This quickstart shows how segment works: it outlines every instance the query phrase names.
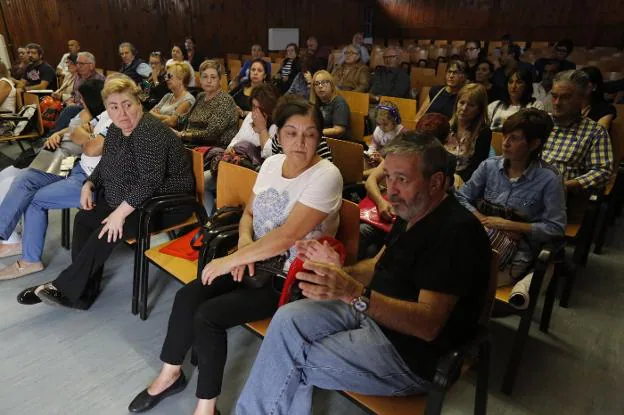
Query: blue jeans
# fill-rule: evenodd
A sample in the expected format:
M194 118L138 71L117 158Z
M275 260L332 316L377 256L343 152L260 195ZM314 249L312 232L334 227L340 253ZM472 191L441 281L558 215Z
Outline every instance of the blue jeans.
M236 406L236 414L310 414L313 386L331 390L346 390L364 394L397 396L423 393L429 388L430 382L419 377L411 371L376 323L365 315L353 311L351 307L339 301L324 301L300 300L280 308L273 318L252 369Z
M80 192L86 175L78 163L67 178L33 169L29 169L13 182L6 197L0 206L0 239L6 240L14 230L22 214L24 214L23 242L23 258L29 262L37 262L41 260L48 223L47 209L60 209L80 206Z

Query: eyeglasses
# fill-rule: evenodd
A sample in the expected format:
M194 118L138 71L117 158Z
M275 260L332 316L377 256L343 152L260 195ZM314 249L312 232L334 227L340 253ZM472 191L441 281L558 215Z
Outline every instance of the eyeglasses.
M352 51L347 51L343 53L346 55L357 55L357 53Z
M168 73L168 72L163 75L165 76L163 76L166 81L171 79L175 76L171 73Z
M453 70L448 70L447 73L447 75L452 76L463 76L465 72Z
M328 80L322 80L320 81L315 81L313 84L314 87L329 85L331 82Z

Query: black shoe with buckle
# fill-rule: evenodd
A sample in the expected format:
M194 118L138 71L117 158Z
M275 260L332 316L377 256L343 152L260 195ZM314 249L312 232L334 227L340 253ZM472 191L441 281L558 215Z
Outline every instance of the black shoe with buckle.
M157 395L150 395L147 388L137 395L129 405L128 410L135 413L147 411L157 405L162 400L167 397L180 392L186 387L187 381L183 372L181 372L177 380L170 386Z
M36 285L38 286L33 286L26 289L20 292L17 296L17 302L24 305L32 305L36 304L41 303L41 299L35 294L35 290L40 286Z
M41 300L41 301L49 305L55 306L59 306L69 308L75 308L72 302L62 294L62 292L55 287L52 283L47 283L35 289L35 293Z

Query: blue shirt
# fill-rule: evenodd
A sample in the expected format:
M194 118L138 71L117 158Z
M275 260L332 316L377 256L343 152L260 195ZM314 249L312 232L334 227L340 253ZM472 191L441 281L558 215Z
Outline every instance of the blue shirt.
M562 179L555 168L540 160L531 163L521 176L516 180L512 181L505 172L503 156L499 156L485 160L481 163L468 182L457 191L456 195L461 204L473 213L476 209L475 204L477 200L482 199L488 202L510 208L527 222L532 224L532 232L528 234L529 244L524 237L519 245L517 255L528 261L532 261L535 252L539 247L541 243L546 242L556 237L563 237L566 223L566 208L564 187Z

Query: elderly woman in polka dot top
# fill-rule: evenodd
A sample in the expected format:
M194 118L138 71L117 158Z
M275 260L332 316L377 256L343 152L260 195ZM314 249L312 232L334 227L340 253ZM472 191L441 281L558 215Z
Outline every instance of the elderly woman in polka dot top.
M136 83L125 77L109 81L101 92L108 113L114 124L110 126L105 142L101 161L83 185L80 200L82 210L75 216L72 252L72 264L60 273L56 279L35 288L33 294L42 301L51 305L85 309L89 307L97 296L104 263L118 243L124 238L135 236L138 223L137 209L148 199L154 195L172 193L193 193L194 184L189 162L182 143L169 127L151 115L143 113ZM164 227L179 223L190 216L190 211L183 209L164 214L156 220L155 227ZM94 191L98 196L94 202Z

